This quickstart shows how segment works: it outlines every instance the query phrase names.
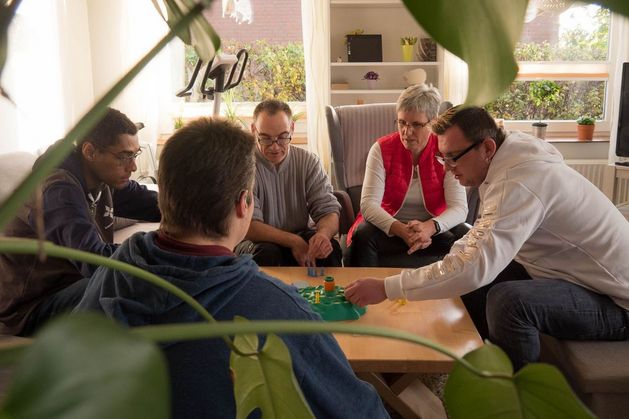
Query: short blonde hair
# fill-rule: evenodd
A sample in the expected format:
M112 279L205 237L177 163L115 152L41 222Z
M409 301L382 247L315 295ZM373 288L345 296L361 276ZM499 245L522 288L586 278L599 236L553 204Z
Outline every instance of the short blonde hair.
M436 88L425 84L418 84L406 88L399 97L397 103L396 112L405 111L413 111L425 113L428 119L431 120L437 116L441 100L439 92Z

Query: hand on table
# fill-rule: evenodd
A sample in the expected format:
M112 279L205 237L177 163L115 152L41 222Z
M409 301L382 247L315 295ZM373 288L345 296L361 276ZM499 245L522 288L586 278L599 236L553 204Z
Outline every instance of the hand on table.
M385 290L384 281L376 278L364 278L353 282L345 288L345 298L352 303L362 307L371 304L377 304L383 301L387 298Z
M324 234L320 232L316 232L309 240L308 247L308 255L311 260L314 261L317 259L324 259L329 256L333 249L332 245L329 238Z

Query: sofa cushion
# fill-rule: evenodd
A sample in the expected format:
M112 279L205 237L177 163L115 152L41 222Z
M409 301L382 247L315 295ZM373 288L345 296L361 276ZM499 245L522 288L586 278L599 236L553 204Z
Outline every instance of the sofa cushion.
M0 203L4 201L17 186L31 171L36 158L36 156L30 153L24 152L11 152L13 153L0 154Z
M542 348L542 361L551 363L559 367L580 393L627 393L627 398L629 395L629 341L567 341L559 340L543 334L541 338Z

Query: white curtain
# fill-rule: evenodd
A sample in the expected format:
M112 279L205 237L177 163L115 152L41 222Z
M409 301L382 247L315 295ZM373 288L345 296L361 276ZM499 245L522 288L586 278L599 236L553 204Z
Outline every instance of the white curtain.
M87 35L87 15L84 1L62 2L54 0L23 0L12 23L9 34L9 53L1 83L15 101L15 106L0 98L0 122L3 138L0 142L0 152L23 151L38 153L64 135L93 100L90 60L91 55Z
M93 53L92 68L95 96L100 97L159 41L168 32L168 27L153 6L152 1L101 0L89 0L88 6L91 46ZM177 88L173 75L175 47L166 47L157 57L152 60L111 105L126 114L131 120L145 123L145 128L139 132L140 142L149 144L154 152L159 134L172 132L173 125L172 114L176 99L174 95ZM150 174L152 167L151 162L146 152L138 162L139 169L137 174ZM183 57L180 61L183 67Z
M610 136L610 145L608 153L608 159L611 165L617 160L615 152L620 109L619 108L621 91L622 71L622 66L623 62L629 62L629 42L626 41L629 39L629 19L619 15L613 14L612 16L613 38L611 42L616 48L610 48L610 54L616 54L615 60L617 64L616 68L610 69L610 75L614 74L614 86L610 86L609 90L612 95L612 103L610 111L612 116L612 120Z
M302 22L306 76L307 124L307 131L309 148L319 156L325 170L330 173L331 155L325 113L325 105L329 104L330 88L330 68L329 41L330 37L329 14L329 1L323 1L301 0Z
M64 135L92 105L97 98L103 94L167 32L167 26L154 8L151 1L95 0L60 1L56 0L23 0L10 29L9 59L2 75L2 84L16 103L16 107L5 100L0 100L0 126L4 135L0 145L0 153L19 150L39 152ZM135 120L143 122L146 127L139 134L141 141L152 145L154 151L159 133L172 131L172 107L175 102L174 93L179 86L173 75L174 61L170 56L177 51L182 51L181 45L164 49L111 105Z
M455 105L463 103L467 94L468 84L468 71L467 64L459 58L446 50L444 50L444 86L442 92L442 100L446 100L451 102Z

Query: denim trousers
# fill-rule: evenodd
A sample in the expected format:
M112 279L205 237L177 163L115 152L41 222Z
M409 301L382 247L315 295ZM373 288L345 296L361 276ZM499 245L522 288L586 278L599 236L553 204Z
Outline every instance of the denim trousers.
M76 307L83 297L86 288L90 278L82 278L65 288L58 291L47 298L35 308L27 318L23 329L19 336L31 336L50 319L58 315L72 311Z
M595 292L561 279L508 280L503 276L501 281L492 283L486 294L486 318L489 340L503 349L508 355L516 371L529 363L538 361L540 353L540 343L539 334L543 333L563 340L605 340L609 341L629 339L629 315L627 311L614 303L610 297Z

